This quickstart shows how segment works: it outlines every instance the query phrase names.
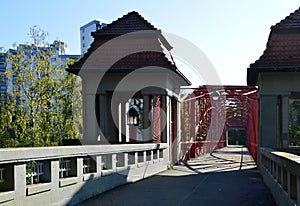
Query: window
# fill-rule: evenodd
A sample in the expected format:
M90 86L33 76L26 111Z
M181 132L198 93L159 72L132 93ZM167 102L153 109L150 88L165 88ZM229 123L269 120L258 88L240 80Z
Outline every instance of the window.
M6 91L7 87L5 86L0 86L0 91Z
M0 72L5 72L6 70L6 66L5 65L0 63Z
M85 40L85 36L82 36L82 40Z

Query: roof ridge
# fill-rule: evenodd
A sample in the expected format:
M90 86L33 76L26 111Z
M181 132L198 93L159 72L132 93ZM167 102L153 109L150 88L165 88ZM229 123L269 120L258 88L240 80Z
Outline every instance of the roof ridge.
M271 28L274 29L281 29L296 28L300 28L300 9L299 7L298 9L291 13L279 22L272 26ZM297 22L292 22L295 21ZM299 21L297 21L298 19Z
M115 25L122 21L127 20L125 19L131 16L131 15L135 15L144 23L149 27L149 29L155 30L159 30L157 28L148 21L140 14L136 11L133 11L129 12L121 17L120 17L116 20L115 20L108 24L104 27L101 28L95 32L92 33L97 33L104 32L108 30Z

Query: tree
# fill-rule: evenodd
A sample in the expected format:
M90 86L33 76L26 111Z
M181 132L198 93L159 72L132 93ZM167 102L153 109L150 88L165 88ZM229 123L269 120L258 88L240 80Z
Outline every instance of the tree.
M300 101L297 99L290 99L289 106L289 126L288 124L289 136L288 141L290 146L300 146Z
M8 53L8 60L7 75L10 81L9 92L9 98L6 99L4 108L7 113L1 112L1 119L3 135L0 134L3 141L8 135L12 142L4 142L1 146L52 146L61 144L63 138L77 138L81 137L80 130L76 125L81 123L81 110L77 104L77 119L74 119L72 114L72 102L73 94L78 95L80 87L74 87L77 76L68 73L63 69L67 66L66 62L58 61L56 47L47 46L46 39L49 34L36 27L30 29L29 34L34 44L24 44L19 46L18 49Z

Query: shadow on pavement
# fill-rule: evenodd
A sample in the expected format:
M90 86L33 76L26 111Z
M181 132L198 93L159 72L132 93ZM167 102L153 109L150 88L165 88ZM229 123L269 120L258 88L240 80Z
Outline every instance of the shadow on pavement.
M166 171L147 179L134 183L127 184L106 192L96 197L83 202L79 206L100 205L158 205L197 205L212 206L216 205L229 206L237 205L246 206L258 205L271 206L276 205L269 191L263 182L262 178L246 148L240 147L227 150L222 150L214 152L212 154L192 160L183 165L177 165L171 170Z

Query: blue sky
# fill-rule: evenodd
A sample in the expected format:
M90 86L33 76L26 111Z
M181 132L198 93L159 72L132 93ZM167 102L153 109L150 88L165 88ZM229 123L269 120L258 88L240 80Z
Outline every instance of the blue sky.
M125 1L117 0L113 1L81 0L54 0L48 1L29 0L25 1L5 1L1 2L1 8L0 16L1 20L0 45L6 49L10 48L13 43L24 43L30 41L28 37L29 28L36 25L49 33L49 42L58 39L65 42L69 45L71 54L80 54L79 33L79 27L93 20L99 20L103 19L109 23L114 20L132 10L138 11L141 15L149 21L156 27L166 32L172 33L182 37L192 42L206 54L216 69L220 77L223 84L240 85L246 85L246 71L248 66L260 57L265 49L270 30L270 26L275 24L295 10L299 8L300 4L299 0L213 0L206 1L202 0L190 0L185 1L179 0L129 0Z

